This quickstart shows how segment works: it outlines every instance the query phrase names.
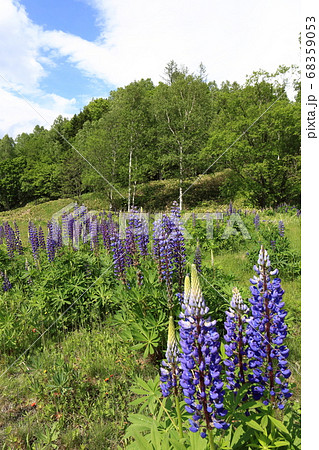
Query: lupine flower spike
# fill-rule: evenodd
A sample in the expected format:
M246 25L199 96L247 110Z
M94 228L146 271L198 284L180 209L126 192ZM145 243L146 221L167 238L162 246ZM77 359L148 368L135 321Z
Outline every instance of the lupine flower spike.
M248 346L247 355L250 360L249 367L253 371L249 376L249 381L253 383L252 392L255 399L262 399L264 404L271 404L278 407L279 409L283 409L286 401L291 395L288 386L287 379L290 377L291 373L287 366L287 358L290 351L283 343L287 333L287 325L283 322L287 312L283 309L284 305L282 299L284 292L281 286L281 279L275 278L271 281L270 277L278 274L278 269L272 270L268 254L262 245L259 255L258 261L254 268L257 275L251 279L252 287L251 285L252 298L250 298L252 318L248 324L246 333L248 340Z
M173 392L175 403L175 409L177 414L178 422L178 428L180 437L183 438L183 432L182 419L180 405L178 395L178 379L180 370L178 356L178 349L175 331L174 320L173 316L171 314L169 318L168 337L167 350L165 354L167 360L162 362L161 374L160 379L161 383L160 386L162 391L163 397L167 397Z
M260 218L258 213L257 212L254 218L254 224L256 229L258 230L260 225Z
M160 386L162 391L163 397L167 397L171 393L172 387L174 390L174 392L177 396L177 391L178 365L178 350L176 337L175 333L174 320L173 316L170 316L169 319L168 336L167 349L165 354L166 360L162 362L163 368L161 368L161 374L160 378L161 382L162 382Z
M216 322L207 317L209 310L203 298L195 265L193 263L191 271L191 286L186 287L182 303L183 311L180 315L180 343L182 351L179 359L181 364L181 375L180 384L183 389L186 405L185 410L193 415L190 421L190 431L196 432L201 428L201 435L204 439L208 433L212 449L213 447L211 431L214 427L226 429L228 425L223 419L227 412L223 404L223 382L221 378L221 359L219 353L219 335L215 329Z
M284 223L282 220L280 220L278 225L279 235L282 237L284 237L285 232L285 228Z
M248 315L249 308L243 301L238 289L234 288L229 310L225 312L227 317L224 324L226 331L224 338L226 342L225 347L225 353L227 357L224 361L226 368L227 382L228 380L227 388L236 391L247 381L245 375L247 368L246 355L247 357L247 339L245 335L245 329L246 325L249 320Z
M3 289L5 292L11 289L12 287L12 286L7 275L7 273L5 269L4 273L0 271L0 275L3 279L3 283L2 285Z
M196 267L198 273L201 273L202 269L201 267L202 263L201 252L200 247L198 242L197 245L195 252L194 263Z

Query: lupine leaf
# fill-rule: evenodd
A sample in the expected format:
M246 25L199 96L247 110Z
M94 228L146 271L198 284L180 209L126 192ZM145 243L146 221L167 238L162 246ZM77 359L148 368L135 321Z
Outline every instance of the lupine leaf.
M248 420L246 423L249 427L254 429L258 431L264 432L264 430L261 425L260 425L255 421L251 419L252 420Z
M155 447L155 449L161 449L161 443L162 439L161 438L161 434L159 431L155 422L154 421L151 430L151 435L150 433L152 443Z
M138 445L139 446L135 448L146 450L153 450L153 446L145 439L143 435L141 435L138 431L134 430L132 434L132 436L135 440Z
M194 432L190 432L189 435L190 437L191 449L202 450L206 450L207 444L206 439L204 439L201 437L199 432L193 433Z
M289 432L285 425L280 421L271 416L268 416L269 418L278 429L283 432L289 434Z
M128 419L133 425L143 425L145 430L148 429L150 430L153 425L154 419L150 417L148 417L142 414L129 414Z
M282 441L277 441L273 443L273 447L277 448L278 447L289 446L290 444L289 442L285 440L280 440Z
M268 423L268 417L269 417L268 415L264 415L261 420L261 426L264 428L266 428Z
M239 425L236 429L233 435L232 441L231 443L231 447L232 447L239 442L240 437L244 434L243 426L241 425Z

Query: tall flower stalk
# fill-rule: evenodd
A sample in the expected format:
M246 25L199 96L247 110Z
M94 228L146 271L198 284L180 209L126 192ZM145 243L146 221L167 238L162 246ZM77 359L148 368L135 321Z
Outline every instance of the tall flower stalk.
M284 222L281 220L280 220L278 225L279 235L282 237L284 237L285 233L285 229Z
M11 227L8 222L4 222L4 235L6 243L7 250L8 256L12 259L14 256L14 252L16 248L16 239L14 231Z
M249 320L248 314L249 308L243 301L238 289L234 288L229 310L226 313L226 319L224 325L226 332L224 338L226 342L225 347L225 353L227 357L224 361L226 368L226 375L228 383L227 388L237 392L240 387L246 383L247 379L245 374L247 370L247 346L246 327Z
M160 379L161 383L160 386L162 391L163 397L168 397L172 392L174 396L175 405L178 421L178 428L180 437L183 437L182 419L180 405L179 401L178 384L178 380L180 369L178 359L178 349L175 331L174 320L173 316L171 314L169 318L168 336L167 349L165 355L166 359L162 363Z
M193 415L190 421L190 431L195 432L202 428L201 434L202 438L208 436L211 449L215 448L212 436L212 428L225 429L229 426L222 418L227 414L223 402L224 393L223 388L221 358L219 352L220 345L219 336L215 328L216 322L207 316L209 311L203 298L195 265L193 263L191 271L191 281L187 281L188 275L186 278L184 294L182 304L183 311L180 315L180 343L182 351L180 357L181 370L180 385L182 386L186 405L185 410Z
M262 399L264 404L275 406L283 410L286 401L291 395L288 386L287 379L292 375L288 368L287 358L289 354L289 349L284 344L284 340L287 334L287 325L283 322L287 313L283 308L284 306L282 299L284 292L281 286L281 281L278 277L271 280L271 277L278 274L278 269L272 270L268 254L262 245L257 263L254 267L256 274L251 280L252 285L251 288L252 298L250 298L252 318L247 327L248 348L247 355L249 359L249 367L252 371L249 376L249 381L253 383L252 392L255 399Z

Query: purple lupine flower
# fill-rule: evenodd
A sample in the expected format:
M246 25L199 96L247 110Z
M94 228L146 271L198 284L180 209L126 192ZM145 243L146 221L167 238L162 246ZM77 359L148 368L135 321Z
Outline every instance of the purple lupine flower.
M12 286L7 275L6 269L3 274L2 270L1 272L0 270L0 275L3 279L3 283L2 285L4 292L6 292L12 288Z
M75 220L72 214L69 214L67 217L67 230L68 240L70 247L73 247L73 242L74 226L74 222Z
M284 237L285 232L285 228L284 223L282 220L280 220L278 225L279 235L282 237Z
M122 239L120 239L119 232L114 227L111 237L111 247L113 256L114 270L115 275L125 284L127 284L126 275L126 258L125 245Z
M38 260L39 256L38 252L39 246L39 242L37 229L35 225L30 221L29 222L28 226L29 240L31 244L33 256L35 260Z
M112 220L112 215L111 215L108 220L103 219L101 223L100 229L102 234L103 246L108 250L106 251L111 252L111 237L113 233L117 228L117 224Z
M5 236L4 229L3 225L0 225L0 245L3 244L3 239Z
M254 217L253 221L256 229L258 230L260 225L260 217L258 213L256 213L256 215Z
M92 216L90 220L90 228L89 226L90 234L90 249L96 254L97 254L99 245L98 236L98 225L97 218L96 216Z
M247 362L245 361L247 354L247 339L245 335L245 329L246 325L249 320L248 315L249 307L245 305L241 296L237 288L233 288L233 296L230 305L230 309L226 313L226 319L224 325L226 332L224 338L226 342L225 347L225 353L227 357L224 361L226 368L227 388L236 391L246 382L245 373L247 370Z
M135 208L133 208L130 213L129 217L128 226L126 229L126 246L128 258L128 265L134 264L138 264L139 256L145 257L149 253L147 248L149 240L147 222L141 216Z
M172 290L174 266L173 255L173 244L170 235L174 225L170 219L167 215L163 215L162 219L154 220L153 229L153 250L155 259L157 263L159 275L160 280L165 282L167 287L168 292L169 306L172 307L173 297Z
M252 286L251 285L252 298L250 298L252 319L247 326L246 335L248 339L248 346L247 355L249 359L249 368L253 370L248 377L250 382L254 383L252 389L252 393L255 399L262 399L266 406L270 401L273 406L277 406L281 410L284 406L285 402L291 395L288 386L287 379L290 377L291 373L287 366L287 358L290 350L283 344L287 334L287 325L283 322L287 312L283 309L284 305L282 299L284 292L281 286L281 279L275 278L271 281L271 277L278 274L278 269L271 270L270 260L267 252L262 246L259 254L258 263L253 267L258 276L254 276L251 280Z
M206 437L206 430L213 427L226 429L228 425L223 418L227 413L223 403L224 392L223 388L224 384L221 378L222 368L221 364L219 335L215 329L216 322L207 317L209 310L203 298L195 265L193 263L191 273L191 282L185 280L185 289L182 304L183 311L180 315L180 337L181 353L179 359L181 367L180 383L185 397L185 410L193 415L190 421L190 431L195 432L204 427L201 437Z
M47 254L49 262L53 262L55 258L56 246L55 242L51 235L52 234L48 234L47 239Z
M202 269L201 266L202 262L201 253L200 247L198 242L197 245L195 252L194 261L194 263L195 265L198 273L201 273Z
M160 370L161 373L160 378L161 383L160 385L162 392L163 397L168 397L171 393L172 389L174 390L174 394L177 395L178 391L177 391L179 371L178 354L178 350L176 337L175 332L174 319L172 315L169 318L168 336L167 349L165 355L166 359L162 361L162 366Z
M275 250L276 248L276 241L275 240L271 240L270 243L272 250Z
M14 252L16 248L16 237L14 231L11 227L8 222L4 222L4 234L6 242L7 251L8 255L11 259L14 257Z
M184 230L181 223L180 212L176 202L174 202L169 216L165 214L154 222L153 227L153 249L154 255L158 268L160 281L161 280L165 281L167 286L169 299L169 305L173 302L172 293L173 273L177 274L180 292L182 291L182 287L186 261L185 250L185 245L183 233Z
M186 262L185 241L183 233L184 231L181 220L181 214L177 202L173 202L173 205L171 209L171 219L174 224L174 226L171 231L170 238L172 242L173 258L176 273L177 273L179 285L179 289L181 292L183 283Z
M41 226L39 226L38 234L39 242L39 247L43 249L44 250L46 250L46 247L44 234L43 230Z

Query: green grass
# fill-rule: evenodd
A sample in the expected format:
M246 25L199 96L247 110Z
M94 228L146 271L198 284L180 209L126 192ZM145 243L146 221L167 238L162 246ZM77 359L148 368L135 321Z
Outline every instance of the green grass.
M129 389L136 376L150 377L155 375L155 368L148 362L134 353L128 345L123 343L117 331L107 323L90 330L83 329L69 333L58 343L47 343L43 349L38 350L14 364L9 371L0 378L0 448L29 448L28 443L36 448L87 449L116 449L118 445L124 445L123 438L129 408L128 404L131 397Z

